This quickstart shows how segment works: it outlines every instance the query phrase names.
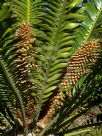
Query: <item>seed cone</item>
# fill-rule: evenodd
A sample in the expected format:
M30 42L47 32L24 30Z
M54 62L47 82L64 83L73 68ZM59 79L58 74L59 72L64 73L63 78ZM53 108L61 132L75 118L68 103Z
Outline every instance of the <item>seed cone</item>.
M18 69L17 69L19 73L18 74L19 78L18 76L18 81L17 85L21 88L20 89L28 88L29 86L28 74L30 69L35 67L36 65L30 61L33 59L31 55L32 45L33 45L35 41L35 37L31 26L29 23L25 22L24 22L22 23L21 23L20 27L16 30L15 35L17 37L21 37L21 39L16 45L17 49L18 47L17 52L17 58L15 60L16 64Z
M34 111L34 107L35 103L34 98L31 97L31 96L27 96L29 97L26 97L26 103L24 108L26 115L26 121L28 128L32 122L32 119L35 113ZM21 126L23 126L22 115L21 110L17 105L17 110L16 108L17 113L17 117L19 120L19 124L20 122Z
M28 125L31 121L32 117L34 114L34 103L35 103L33 98L27 93L29 91L27 91L30 87L31 86L31 82L29 81L30 71L32 68L36 68L36 65L35 65L33 56L31 55L32 47L34 44L35 40L35 36L33 32L32 26L28 23L26 22L22 22L17 30L16 29L15 36L19 38L20 36L21 40L16 44L17 52L17 58L16 56L15 62L17 69L18 74L16 75L18 75L17 80L18 78L17 85L21 91L22 98L23 98L25 102L24 105L26 113L27 121ZM18 119L19 117L22 121L22 118L21 112L18 106L17 111L17 113Z
M62 79L61 80L61 87L65 89L63 90L66 90L66 95L70 98L71 98L73 94L72 93L69 88L71 87L69 86L72 86L76 84L76 83L83 75L91 70L90 68L97 60L99 56L99 52L100 46L96 41L92 40L93 41L90 41L84 45L80 47L77 51L75 55L73 55L68 66L67 65L67 69ZM60 109L63 104L64 99L63 95L64 96L62 92L61 91L57 91L57 92L54 97L51 98L49 109L47 109L47 114L37 123L39 127L44 128L53 118L53 117L58 110Z
M36 39L35 40L35 36L32 29L32 26L28 23L24 21L24 22L21 23L20 27L16 30L15 35L16 37L20 37L23 39L21 41L16 44L19 45L23 45L24 46L25 45L26 47L27 43L29 43L27 44L34 43ZM28 47L29 47L29 46L28 45Z

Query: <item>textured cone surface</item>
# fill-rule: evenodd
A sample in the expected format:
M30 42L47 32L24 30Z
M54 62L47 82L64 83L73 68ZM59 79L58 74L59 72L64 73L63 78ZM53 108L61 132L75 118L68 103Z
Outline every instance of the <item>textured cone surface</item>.
M72 57L70 62L67 68L67 70L63 78L62 77L61 85L65 88L67 88L71 86L71 85L75 85L78 80L79 79L86 73L90 71L90 67L96 62L99 56L100 45L98 44L97 43L97 42L93 40L94 41L90 41L86 44L80 48L78 50L76 54Z
M86 44L79 48L74 56L72 57L70 62L67 68L67 70L64 75L61 81L61 87L65 89L66 90L66 94L69 98L73 96L72 95L71 91L68 91L71 89L67 89L71 86L75 85L78 80L79 79L86 73L90 71L90 66L92 66L97 60L99 56L99 52L100 46L97 42L93 40L94 41L90 41ZM46 115L38 122L38 126L42 127L43 128L52 120L55 113L60 109L63 104L64 98L62 92L58 91L53 98L51 98L50 106L49 107Z
M29 77L30 73L29 75L31 69L36 67L36 66L33 62L32 60L34 60L33 56L31 54L32 49L32 45L34 45L35 39L34 33L33 32L32 27L29 23L23 22L23 24L22 22L17 30L16 29L15 36L19 38L20 36L21 38L21 40L16 44L17 50L17 58L15 59L15 63L17 67L18 77L17 76L18 82L17 80L17 85L21 91L22 97L23 98L25 103L24 104L27 120L28 125L31 121L32 117L34 114L34 100L30 95L29 97L29 93L28 95L26 91L31 86L31 82L29 81ZM19 117L22 121L22 117L21 112L18 106L17 111L18 119Z
M34 107L35 103L34 98L33 98L30 96L29 95L26 99L27 103L26 101L26 106L24 108L26 115L26 120L28 128L29 126L32 122L32 119L35 113L34 111ZM22 126L23 126L22 118L22 114L20 108L19 107L16 109L17 113L17 118L19 118L19 121Z
M16 31L15 36L17 37L21 37L22 39L19 43L18 41L18 45L23 45L23 46L27 44L28 43L29 44L30 43L34 43L35 39L34 33L33 32L32 27L29 23L25 22L23 22L23 24L22 22L20 26Z
M29 23L23 22L23 24L22 22L20 26L16 31L15 36L17 37L21 37L21 39L16 45L17 49L18 47L17 54L17 59L15 61L17 65L18 69L18 73L19 71L18 76L19 76L18 78L18 82L17 84L20 88L21 89L29 88L29 82L28 78L29 78L28 74L30 69L35 66L35 65L31 63L31 60L30 62L32 55L31 57L32 44L34 43L35 39L34 34L32 30L32 28Z
M51 98L50 103L50 105L48 107L47 112L43 119L40 120L37 124L39 127L44 128L49 122L50 121L52 120L54 115L60 108L63 104L64 98L63 100L62 93L61 92L57 92L55 96Z

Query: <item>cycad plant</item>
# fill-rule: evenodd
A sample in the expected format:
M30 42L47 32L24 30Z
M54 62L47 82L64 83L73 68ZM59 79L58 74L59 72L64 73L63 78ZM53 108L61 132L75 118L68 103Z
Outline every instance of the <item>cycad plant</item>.
M0 17L1 28L0 35L0 105L1 135L17 135L21 133L26 136L31 134L37 136L46 136L50 135L59 136L64 136L91 135L94 129L101 126L102 120L101 112L102 100L102 51L101 47L102 43L101 39L102 37L102 0L38 0L5 0L5 2L1 2ZM87 119L86 114L95 108L99 110L92 113L96 115ZM82 119L83 115L86 119Z

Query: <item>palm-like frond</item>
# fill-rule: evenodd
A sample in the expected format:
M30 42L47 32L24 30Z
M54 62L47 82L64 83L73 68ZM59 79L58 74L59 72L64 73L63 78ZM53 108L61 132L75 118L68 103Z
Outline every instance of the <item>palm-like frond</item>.
M84 44L89 40L91 39L95 39L100 40L100 38L99 33L102 29L101 23L102 19L101 15L102 11L102 1L100 0L93 0L92 2L88 2L86 5L86 13L84 14L87 14L87 17L82 24L80 28L76 33L77 34L76 43L76 47L79 47Z
M2 81L1 88L1 93L0 91L2 98L3 96L3 99L6 103L7 101L7 106L11 106L11 108L14 107L15 100L14 99L14 104L12 100L12 98L13 100L15 95L16 97L14 98L17 98L19 102L20 106L22 110L23 116L25 118L25 114L23 108L21 97L20 98L19 92L15 85L12 77L7 70L6 64L4 63L2 59L0 59L0 70L2 74L1 75L1 80L2 78L1 83ZM3 87L4 89L5 87L5 91L2 92L3 89L4 91ZM9 105L9 101L10 103L11 105ZM25 126L26 126L26 125L24 122ZM11 94L10 92L11 90ZM13 91L13 95L12 93ZM10 97L11 95L11 99ZM13 103L14 105L12 105ZM24 120L25 123L25 119Z
M0 87L1 85L0 89L1 101L2 102L6 103L3 105L6 106L10 109L11 109L11 111L15 113L16 101L18 101L22 112L22 115L24 124L24 128L27 128L26 127L25 112L24 112L22 100L18 90L16 87L12 77L9 73L7 69L7 65L6 67L5 64L1 58L0 60L0 65L1 77L0 75L1 79L1 83ZM27 133L26 130L27 129L25 129L25 133Z
M53 90L55 90L58 86L59 80L62 74L63 69L65 68L67 64L69 59L71 48L73 45L73 40L75 37L73 34L74 30L79 26L79 22L75 21L75 19L73 19L71 20L73 12L71 15L70 13L73 9L74 11L75 6L79 4L81 1L73 2L76 4L72 7L69 5L71 4L70 2L66 0L62 1L58 0L59 1L53 1L47 0L49 1L43 1L43 3L41 13L41 17L38 19L41 20L41 23L37 25L35 25L36 29L38 29L37 37L36 46L34 49L34 52L36 52L35 59L37 60L38 68L34 71L33 72L34 78L32 81L38 89L38 96L40 93L40 97L39 97L41 101L46 100L53 94ZM82 14L76 12L81 8L78 8L74 14L75 16L77 13L77 20L82 20L85 16Z
M2 34L0 44L0 99L1 103L5 103L2 106L3 109L5 110L9 109L11 113L11 120L15 122L14 123L14 126L16 122L15 121L17 121L16 106L19 105L23 119L24 129L26 135L27 133L26 122L25 118L25 113L23 105L22 98L21 98L19 90L16 85L17 79L17 74L15 66L16 68L16 66L13 60L16 58L16 53L15 51L17 50L14 45L20 40L18 40L15 38L14 38L13 32L11 28L9 28L5 30L7 31L2 32ZM12 120L13 119L15 120Z
M33 25L34 24L38 23L37 17L39 16L38 11L40 10L40 6L39 5L41 1L42 0L20 0L22 1L17 0L13 0L12 7L12 11L13 9L14 14L17 18L19 22L23 22L24 21Z

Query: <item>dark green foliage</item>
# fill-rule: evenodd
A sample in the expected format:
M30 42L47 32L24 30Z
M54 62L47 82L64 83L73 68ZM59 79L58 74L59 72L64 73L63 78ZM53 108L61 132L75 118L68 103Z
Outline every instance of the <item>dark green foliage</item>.
M36 109L36 113L32 118L32 122L33 126L36 132L37 123L42 113L43 108L48 103L51 96L55 95L56 90L59 90L60 83L72 56L76 53L78 48L82 46L91 40L96 40L101 46L102 40L102 0L92 0L90 1L74 0L12 0L14 1L9 0L10 1L0 1L0 116L1 120L8 120L7 128L9 126L15 127L17 124L21 125L17 117L16 108L19 107L20 108L23 120L23 124L24 134L27 136L27 129L25 113L25 105L28 94L33 96L35 103L34 107L32 107ZM94 106L98 106L102 104L102 70L101 66L102 62L102 55L100 50L100 56L96 63L87 74L83 75L76 84L72 88L73 96L70 100L64 93L64 104L60 110L55 115L54 119L40 132L39 136L45 136L46 133L52 133L59 136L76 135L89 132L94 129L91 127L100 125L102 123L101 114L97 115L97 119L94 123L92 119L85 122L85 125L80 125L75 122L77 118L84 114L88 111ZM16 46L19 41L23 38L15 36L16 29L20 27L23 22L28 23L31 27L34 33L34 37L36 40L32 43L27 43L27 47L33 46L32 47L29 53L33 59L28 61L38 66L27 70L29 70L27 79L31 84L28 89L23 86L21 90L17 85L18 79L19 69L20 68L24 68L25 64L21 64L19 68L17 64L15 61L18 56L17 51L23 46ZM30 130L33 128L29 126Z

